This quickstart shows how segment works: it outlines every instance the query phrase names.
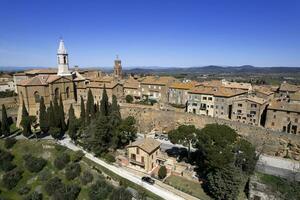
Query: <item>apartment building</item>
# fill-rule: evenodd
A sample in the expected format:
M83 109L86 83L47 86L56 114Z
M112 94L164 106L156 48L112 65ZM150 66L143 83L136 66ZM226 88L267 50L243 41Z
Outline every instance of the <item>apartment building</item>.
M234 100L233 103L232 120L248 124L255 125L259 126L262 118L262 115L267 105L268 101L265 99L256 96L250 95L246 96L248 97L241 97L237 99Z
M300 104L298 103L293 103L276 99L271 102L268 107L267 110L266 122L265 127L272 130L287 133L295 134L300 135Z
M142 79L140 84L140 88L142 96L142 98L147 98L152 99L163 102L164 103L168 102L168 94L169 86L173 83L179 81L175 78L170 76L164 76L160 77L156 76L147 76Z
M130 95L131 96L132 96L135 101L140 100L141 98L140 83L141 82L137 79L130 78L128 79L124 82L123 88L124 90L124 96Z
M189 96L188 92L197 84L197 82L191 81L187 82L180 82L172 83L169 88L169 98L168 102L172 104L181 105L186 105L188 100Z

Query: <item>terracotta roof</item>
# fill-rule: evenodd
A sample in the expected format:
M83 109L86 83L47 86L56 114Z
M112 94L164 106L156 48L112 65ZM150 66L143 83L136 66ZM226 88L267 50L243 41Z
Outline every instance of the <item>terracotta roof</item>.
M205 94L222 97L230 97L239 95L244 94L247 92L243 90L233 89L222 87L214 87L208 86L210 87L203 86L199 86L189 91L189 93L198 94Z
M97 82L103 82L108 83L114 81L114 77L110 76L104 76L100 77L88 78L90 81Z
M35 75L42 74L57 74L58 69L54 68L50 68L46 69L36 69L28 70L23 73L27 74Z
M171 84L170 87L171 88L178 89L189 90L196 86L198 83L199 82L192 81L190 82L184 82L186 83L180 82L176 82Z
M249 96L245 97L242 97L238 99L234 100L235 101L251 101L262 105L263 104L267 102L267 101L266 99L255 96Z
M201 83L197 84L197 86L201 86L214 87L218 87L222 86L222 84L221 80L212 80L208 81L200 82Z
M127 80L126 80L124 84L124 88L138 89L140 83L139 82L139 81L133 79L129 79Z
M9 79L13 77L9 74L0 74L0 78L9 78Z
M281 101L275 100L273 101L269 104L268 109L275 110L287 111L292 112L300 113L300 104L298 103L290 103L285 101Z
M177 79L173 77L169 76L160 76L162 77L154 76L147 76L142 79L141 84L145 84L158 85L166 85L176 81Z
M99 88L103 89L105 84L105 88L108 89L112 89L118 85L121 84L116 81L114 81L110 83L96 82L91 82L87 85L78 86L77 88L79 89L90 88Z
M263 86L253 86L253 90L256 92L258 92L266 95L270 95L274 94L274 92L271 87Z
M32 78L20 81L17 85L24 86L33 86L48 85L48 84L53 82L61 78L61 76L55 75L38 75L34 77L32 77Z
M225 87L229 88L240 89L247 90L251 88L251 84L249 83L240 83L236 82L222 81L222 85Z
M127 146L127 148L132 147L138 147L140 148L149 154L150 154L155 150L160 147L161 143L158 141L154 139L150 138L143 138L145 139L138 140Z
M296 85L293 85L285 82L281 84L279 90L282 91L295 92L300 90L300 87Z

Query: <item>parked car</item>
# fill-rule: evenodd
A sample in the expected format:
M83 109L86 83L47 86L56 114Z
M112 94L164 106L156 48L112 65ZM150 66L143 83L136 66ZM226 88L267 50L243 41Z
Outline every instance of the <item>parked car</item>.
M149 184L153 185L155 182L153 179L147 176L143 176L145 177L142 177L142 181L145 182L149 183Z

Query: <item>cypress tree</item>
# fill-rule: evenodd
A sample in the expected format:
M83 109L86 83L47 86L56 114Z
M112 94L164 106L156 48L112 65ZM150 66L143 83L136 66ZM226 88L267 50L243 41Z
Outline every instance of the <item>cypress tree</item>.
M77 138L77 128L76 119L74 111L72 104L71 105L69 111L69 117L68 122L69 120L68 135L69 135L71 139L75 141Z
M22 116L21 125L23 129L23 130L22 134L26 137L30 136L32 134L31 129L31 121L27 110L25 104L23 100L22 107Z
M41 97L40 102L40 107L39 120L40 128L43 133L47 133L49 130L49 125L48 116L46 111L46 107L44 103L44 99L45 98Z
M85 109L83 97L81 95L81 111L80 116L81 126L84 127L86 126L85 120L86 120L85 114L86 116L85 111Z
M60 128L61 126L60 114L60 110L57 98L55 96L54 101L53 109L54 119L55 127Z
M50 101L50 105L47 110L47 113L49 122L49 126L51 127L55 127L56 126L55 117L53 105L52 101Z
M95 116L94 101L93 95L91 90L89 88L87 100L86 109L87 124L89 124L91 120L91 118L94 118Z
M114 94L112 97L112 103L110 111L110 116L109 114L110 120L110 124L112 127L113 128L118 126L119 124L120 126L121 121L121 117L119 105L118 105L116 96Z
M2 136L2 132L1 123L0 121L0 136Z
M2 121L1 125L2 123L1 128L2 134L4 134L4 136L8 136L10 133L10 128L7 116L6 108L4 104L2 104Z
M66 131L67 129L67 127L65 121L64 107L62 99L62 97L60 94L60 100L59 109L59 113L60 127L62 131Z
M109 105L108 98L105 86L104 84L103 94L102 92L102 98L100 104L100 115L103 116L108 116L109 110Z

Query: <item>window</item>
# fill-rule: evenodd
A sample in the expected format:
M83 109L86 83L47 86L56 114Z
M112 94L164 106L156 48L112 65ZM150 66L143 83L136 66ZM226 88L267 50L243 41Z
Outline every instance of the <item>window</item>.
M139 154L139 148L136 148L136 154Z
M273 122L272 121L271 126L274 126L276 124Z
M223 110L223 106L221 106L222 111Z
M144 163L144 158L145 157L141 156L141 162Z
M242 104L238 104L238 107L242 107Z
M287 121L289 122L290 121L290 117L287 117Z
M295 123L298 123L298 118L295 118Z
M250 111L250 115L256 115L256 111Z
M212 97L208 97L208 100L212 101Z
M258 106L255 104L251 104L251 108L256 108Z
M209 106L212 108L213 108L213 105Z
M36 103L40 102L40 96L38 91L36 91L35 93L34 91L34 95L35 101Z
M207 100L207 97L203 97L203 100Z
M276 115L275 116L274 114L273 119L276 119Z
M66 89L66 98L68 99L70 94L68 93L70 93L69 88L68 86Z
M237 114L241 114L243 112L241 110L237 110Z
M66 56L63 57L64 61L64 64L68 63L67 62Z
M59 99L60 93L59 92L59 88L56 88L55 90L54 97L57 99Z
M192 106L197 106L197 103L192 103Z

